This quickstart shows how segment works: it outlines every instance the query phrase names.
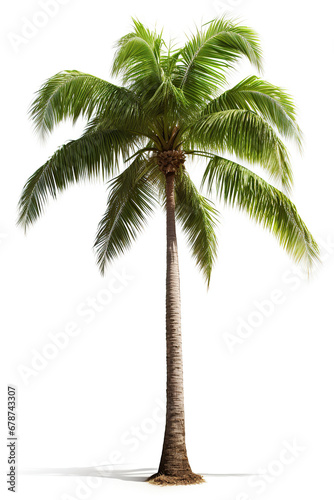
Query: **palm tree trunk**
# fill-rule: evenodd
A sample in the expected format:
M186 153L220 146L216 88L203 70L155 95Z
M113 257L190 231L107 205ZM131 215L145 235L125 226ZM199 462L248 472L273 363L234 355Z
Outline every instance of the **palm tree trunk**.
M188 460L185 439L185 425L183 379L182 345L181 328L181 310L178 256L175 220L175 201L174 192L175 172L166 173L166 225L167 247L166 292L166 347L167 369L167 390L166 423L162 454L158 473L151 478L151 482L162 484L191 484L203 481L202 477L192 473Z

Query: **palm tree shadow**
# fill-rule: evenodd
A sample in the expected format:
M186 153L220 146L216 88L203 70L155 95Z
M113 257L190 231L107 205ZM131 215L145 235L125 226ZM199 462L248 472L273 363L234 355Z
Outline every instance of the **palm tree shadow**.
M141 482L145 482L151 476L157 472L157 469L150 468L128 469L116 469L120 466L108 465L103 466L74 468L38 468L21 470L21 473L31 475L69 476L81 476L102 477L126 481ZM209 473L198 473L205 477L234 477L255 476L260 474L238 473L223 474Z
M199 474L205 477L244 477L259 476L263 474L249 473L227 473L223 474L215 473L201 473Z
M81 476L102 477L122 480L125 481L144 482L152 475L157 472L157 469L146 468L134 469L116 469L117 466L109 465L103 466L75 468L41 468L27 469L20 471L24 474L33 475L69 476Z

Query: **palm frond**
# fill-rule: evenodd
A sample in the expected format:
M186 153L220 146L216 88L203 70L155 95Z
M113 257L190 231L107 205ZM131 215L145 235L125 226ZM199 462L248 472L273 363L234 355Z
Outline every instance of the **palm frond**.
M156 196L154 188L147 178L147 174L144 173L148 166L148 162L143 155L138 155L128 168L110 182L109 190L110 189L106 211L102 219L99 224L94 246L97 256L97 262L102 274L104 274L107 263L115 258L129 248L132 242L143 228L146 222L147 216L151 214L156 202Z
M317 244L303 221L299 215L295 206L282 192L251 171L237 163L215 155L208 163L203 178L203 183L207 188L209 193L215 192L217 196L231 206L244 211L254 220L272 233L278 240L280 244L297 263L304 262L309 270L314 261L319 260L319 250Z
M292 183L292 173L289 156L285 146L272 127L260 116L253 111L237 109L220 111L205 115L193 121L187 130L188 139L185 144L185 148L194 149L200 148L205 150L209 149L214 152L234 154L241 159L253 164L258 164L263 168L268 171L272 178L282 183L282 187L288 192Z
M42 166L29 178L24 187L19 203L19 216L18 223L26 229L31 224L37 220L42 213L49 197L56 198L58 193L66 189L69 185L82 180L98 178L104 179L108 178L118 170L118 162L121 156L126 157L135 143L136 137L131 134L116 130L106 131L99 130L94 132L84 134L83 136L60 147L46 163Z
M167 51L161 51L160 58L160 62L164 77L173 79L177 74L177 65L180 59L181 54L182 50L173 43L171 41L168 46ZM162 43L165 45L165 42Z
M37 93L37 95L30 108L30 116L33 121L36 130L43 136L52 131L56 124L67 118L71 118L75 122L81 116L90 119L93 115L104 112L107 109L110 115L122 106L133 107L135 103L132 93L127 89L115 85L91 75L74 70L60 72L47 80ZM122 116L121 112L122 108L119 115Z
M126 35L119 40L116 46L116 54L114 58L112 69L112 76L122 75L122 82L140 95L144 93L145 96L156 89L162 81L162 75L160 61L160 55L162 43L163 43L161 34L148 30L144 25L137 20L133 20L133 32Z
M198 29L185 45L181 52L181 58L178 66L178 75L175 80L175 84L184 90L185 96L194 103L202 104L212 97L216 90L226 82L226 76L234 66L236 61L244 56L260 70L262 55L257 34L249 28L224 17L209 22L204 29Z
M302 137L301 131L296 122L296 110L291 96L282 89L256 76L250 76L240 82L231 89L227 90L218 97L212 100L203 110L203 115L234 109L253 111L261 115L267 121L277 129L279 133L288 138L294 139L300 148L301 147Z
M183 171L182 175L177 176L175 188L176 218L180 223L185 234L190 248L195 259L197 265L204 275L208 286L210 282L211 274L217 254L217 238L215 233L215 229L218 219L218 212L210 201L199 193L194 184L187 173Z
M146 115L151 117L151 122L156 124L161 118L164 123L174 124L180 121L185 116L189 115L188 103L184 95L183 91L176 87L173 83L170 78L164 78L163 80L153 93L142 105L144 111Z

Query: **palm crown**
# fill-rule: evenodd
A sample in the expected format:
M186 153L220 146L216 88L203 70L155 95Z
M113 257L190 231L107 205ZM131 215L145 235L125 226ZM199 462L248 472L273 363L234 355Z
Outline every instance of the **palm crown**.
M160 33L150 31L135 19L132 31L118 41L111 74L122 78L123 87L78 71L63 71L48 79L38 92L30 111L36 129L43 135L49 134L62 119L71 118L75 122L81 115L89 121L81 137L62 146L27 181L21 198L19 222L26 227L39 217L49 196L54 197L74 182L97 177L107 180L117 174L110 183L107 208L98 228L95 245L99 267L103 273L107 263L127 248L140 230L157 203L165 204L164 181L164 166L173 158L179 174L175 179L176 217L184 230L194 256L208 282L217 252L216 226L217 212L212 203L197 190L184 166L185 159L196 156L208 158L202 184L220 199L247 212L249 216L271 231L290 255L298 262L302 260L309 266L317 255L317 245L288 197L249 169L225 157L232 154L250 165L260 165L286 193L293 182L288 152L282 140L289 139L301 146L301 133L296 122L295 109L292 99L286 92L256 76L246 78L232 88L226 89L227 76L241 57L247 58L257 69L261 69L261 51L257 35L250 29L235 22L222 18L209 23L195 33L181 49L167 46ZM127 167L119 174L119 164L123 161Z

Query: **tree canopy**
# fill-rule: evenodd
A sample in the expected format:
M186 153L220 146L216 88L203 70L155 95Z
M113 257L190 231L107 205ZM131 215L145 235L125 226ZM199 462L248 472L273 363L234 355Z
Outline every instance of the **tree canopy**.
M219 213L208 197L213 194L226 203L243 211L273 234L296 262L304 262L309 268L318 257L318 246L288 196L293 182L291 164L286 142L294 142L300 149L302 142L302 135L297 123L294 102L287 92L255 75L249 76L230 89L228 78L241 58L247 59L258 72L262 69L262 55L258 35L251 29L234 20L222 16L197 29L182 47L165 43L162 32L152 31L135 19L132 30L117 42L111 73L117 84L74 70L60 72L48 79L37 93L30 110L30 116L38 133L45 138L62 120L71 119L74 124L80 116L88 121L81 137L63 145L27 180L19 204L19 224L26 228L37 220L42 213L49 197L54 198L73 183L98 178L108 182L109 193L106 211L98 227L95 246L99 268L103 273L108 263L126 250L142 229L156 206L165 204L165 178L158 165L158 155L164 151L183 151L188 161L177 176L175 185L176 217L184 232L196 262L208 283L217 254L217 239L215 233ZM201 189L197 189L191 179L191 159L197 156L207 161ZM252 166L261 167L277 187L255 174Z

